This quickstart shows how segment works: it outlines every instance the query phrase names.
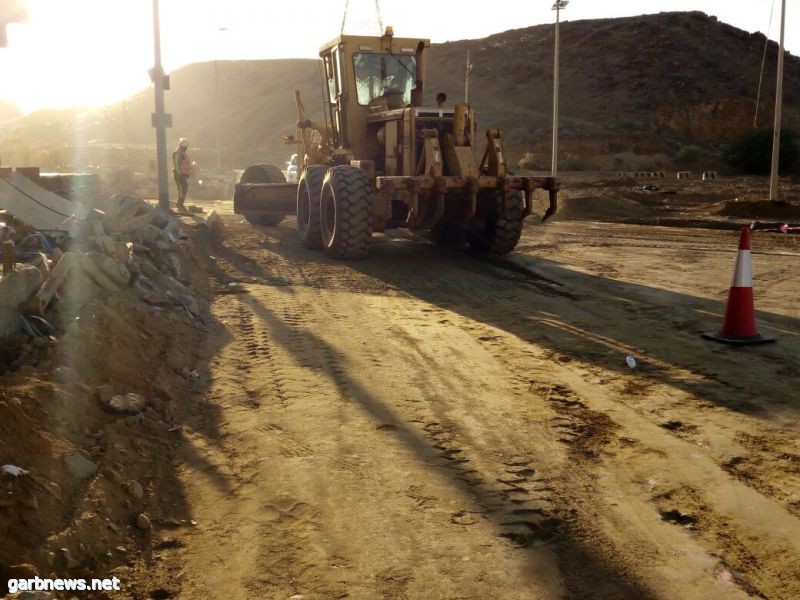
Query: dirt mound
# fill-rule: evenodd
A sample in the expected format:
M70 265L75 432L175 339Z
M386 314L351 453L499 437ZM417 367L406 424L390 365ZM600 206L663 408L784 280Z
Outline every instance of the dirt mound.
M0 474L3 496L0 507L0 594L5 592L5 579L38 576L81 577L112 576L132 580L131 571L155 568L147 563L154 547L165 542L160 531L188 523L171 459L182 441L180 424L193 391L203 382L196 353L203 331L207 286L183 227L174 219L165 219L161 228L151 223L131 232L135 218L120 220L116 229L109 220L115 201L106 202L105 232L97 221L90 235L77 236L53 251L53 265L73 256L73 266L43 320L36 320L38 332L26 328L0 343L0 465L12 466ZM113 256L120 260L120 249L135 276L126 285L101 285L85 269ZM142 201L120 200L130 215L146 208Z
M771 219L793 221L800 220L800 204L790 203L785 201L769 200L747 201L734 201L725 202L718 214L724 216L742 218L750 218Z
M644 205L636 200L617 195L608 194L587 196L567 197L560 199L559 210L553 218L554 221L565 220L577 220L610 221L617 222L626 220L655 218L658 214L657 209Z

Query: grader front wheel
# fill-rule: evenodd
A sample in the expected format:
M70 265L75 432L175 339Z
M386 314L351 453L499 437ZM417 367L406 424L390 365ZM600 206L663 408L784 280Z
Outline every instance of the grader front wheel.
M494 196L495 208L487 219L484 226L479 230L470 232L468 239L470 245L473 249L499 255L507 254L514 250L520 239L524 222L524 213L525 203L523 191L518 190L510 190L506 192L493 192Z
M373 222L373 208L371 200L372 188L370 178L360 169L347 164L330 168L324 178L321 195L320 218L323 247L328 254L336 258L349 259L364 257L368 252Z
M300 239L303 246L312 249L318 249L323 247L320 219L320 201L323 182L328 167L319 165L312 165L305 169L298 184L297 199L297 226Z

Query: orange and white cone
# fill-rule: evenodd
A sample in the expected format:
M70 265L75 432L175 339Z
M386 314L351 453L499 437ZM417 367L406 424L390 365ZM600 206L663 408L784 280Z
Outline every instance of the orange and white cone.
M730 289L723 326L718 333L702 333L704 338L724 343L739 345L768 343L776 341L772 338L767 338L760 335L757 330L755 318L753 289L752 282L750 233L748 228L744 228L741 234L738 252L734 268L733 280Z

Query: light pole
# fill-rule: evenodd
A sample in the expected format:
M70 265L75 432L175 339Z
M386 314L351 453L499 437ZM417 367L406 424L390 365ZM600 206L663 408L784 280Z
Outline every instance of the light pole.
M153 0L154 53L155 62L152 74L155 90L155 112L152 118L152 123L156 130L157 170L158 176L158 185L159 207L165 211L169 211L169 192L167 172L166 129L169 123L169 117L165 112L164 93L165 85L163 67L161 62L159 4L158 0Z
M217 39L217 46L214 64L214 72L215 88L214 95L215 113L214 117L215 123L216 153L216 167L219 172L221 168L220 129L220 117L219 94L219 80L218 73L219 51L219 39ZM216 32L221 33L227 31L227 27L218 27Z
M556 12L555 38L554 47L554 72L553 95L553 129L552 152L551 176L556 178L558 169L558 128L559 116L558 112L559 104L559 39L560 17L560 11L565 8L569 4L569 0L556 0L552 7Z
M782 7L780 33L780 39L778 59L774 122L770 184L770 200L778 200L778 180L781 126L782 97L783 81L784 59L784 40L786 0L782 0Z

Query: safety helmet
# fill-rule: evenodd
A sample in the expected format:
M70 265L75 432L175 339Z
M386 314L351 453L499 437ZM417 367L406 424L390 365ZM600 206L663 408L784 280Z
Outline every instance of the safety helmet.
M188 148L189 144L189 142L187 138L180 138L179 142L179 146L183 147L184 148Z

